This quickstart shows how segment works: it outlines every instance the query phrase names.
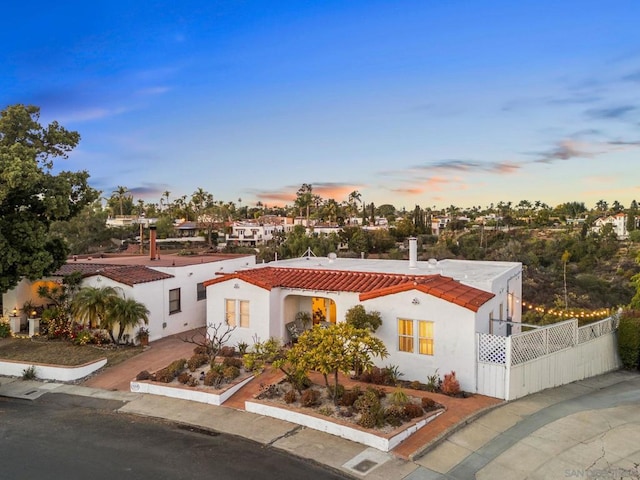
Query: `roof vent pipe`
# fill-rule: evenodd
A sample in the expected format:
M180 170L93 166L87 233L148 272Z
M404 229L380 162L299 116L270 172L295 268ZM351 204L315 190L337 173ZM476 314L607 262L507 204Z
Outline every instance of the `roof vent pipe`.
M417 267L417 238L413 237L411 237L407 240L409 240L409 268L412 269L416 269Z

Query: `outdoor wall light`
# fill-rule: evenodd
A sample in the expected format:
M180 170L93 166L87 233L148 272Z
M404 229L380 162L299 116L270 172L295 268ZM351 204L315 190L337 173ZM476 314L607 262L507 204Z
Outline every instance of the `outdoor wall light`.
M414 305L418 305L420 302L418 298L413 298L412 302L410 302Z
M12 316L17 316L18 311L16 306L15 308L14 306L14 309L12 311Z
M239 289L240 288L239 284L235 283L233 288L235 289Z
M34 318L36 317L37 313L35 310L32 310L31 313L31 317Z

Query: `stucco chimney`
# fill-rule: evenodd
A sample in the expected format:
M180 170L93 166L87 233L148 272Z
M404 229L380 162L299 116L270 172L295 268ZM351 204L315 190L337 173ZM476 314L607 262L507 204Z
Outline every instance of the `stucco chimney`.
M417 238L413 237L411 237L407 240L409 240L409 268L412 269L416 269L417 267Z
M155 225L151 225L149 226L150 234L150 260L155 260L156 258L156 227Z

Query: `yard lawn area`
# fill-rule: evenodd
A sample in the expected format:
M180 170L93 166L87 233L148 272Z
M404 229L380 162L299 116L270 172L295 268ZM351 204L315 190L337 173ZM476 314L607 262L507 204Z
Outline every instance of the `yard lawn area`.
M81 365L107 357L107 366L116 365L142 352L144 347L137 347L125 346L112 349L106 348L97 348L91 345L79 346L66 341L40 339L36 340L15 338L0 339L0 360L7 360L67 366L74 366Z

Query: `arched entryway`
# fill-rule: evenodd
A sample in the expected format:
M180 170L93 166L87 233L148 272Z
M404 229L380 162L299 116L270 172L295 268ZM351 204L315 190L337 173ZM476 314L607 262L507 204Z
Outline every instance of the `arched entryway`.
M313 325L318 324L323 322L336 323L336 303L331 299L323 297L312 297L311 306L312 304L312 311Z

